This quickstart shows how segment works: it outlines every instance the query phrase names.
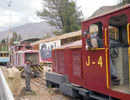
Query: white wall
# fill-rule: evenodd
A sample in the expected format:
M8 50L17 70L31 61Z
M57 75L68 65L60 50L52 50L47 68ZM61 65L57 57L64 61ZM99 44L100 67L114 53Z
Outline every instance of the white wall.
M41 49L41 47L44 43L46 45L47 49L52 50L52 47L55 48L59 46L61 46L61 40L56 40L54 41L48 42L39 44L39 52ZM40 57L40 62L42 62L41 58L41 54Z

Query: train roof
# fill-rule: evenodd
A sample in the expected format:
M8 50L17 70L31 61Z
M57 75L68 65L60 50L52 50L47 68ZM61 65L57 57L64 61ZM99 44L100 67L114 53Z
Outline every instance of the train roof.
M82 44L82 40L77 40L79 41L76 41L72 43L60 46L53 49L54 50L60 49L71 48L69 49L74 48L81 48Z
M81 34L81 30L73 32L72 32L61 35L57 36L55 36L41 40L37 41L33 43L30 44L32 45L36 45L42 43L51 42L52 41L65 39L78 36L81 36L82 32Z
M126 5L115 9L113 10L111 10L102 14L92 17L89 18L83 21L82 23L92 20L97 18L104 17L105 16L116 12L119 11L130 8L130 4Z
M43 38L28 38L26 39L22 40L21 39L20 44L30 43L35 42L42 39Z
M17 53L38 53L40 51L36 50L21 50L17 51Z
M0 53L9 53L9 51L0 51Z

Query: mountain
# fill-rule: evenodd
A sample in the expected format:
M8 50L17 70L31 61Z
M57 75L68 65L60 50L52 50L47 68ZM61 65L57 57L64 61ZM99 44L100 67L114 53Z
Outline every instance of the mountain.
M53 35L52 31L56 29L55 28L49 25L47 22L43 21L39 23L28 23L21 26L14 27L13 29L12 29L14 33L15 30L16 33L21 35L22 39L23 41L23 39L34 38L41 38L45 36L50 35L52 36ZM9 31L2 31L4 32L0 32L0 40L7 38L9 34Z
M93 17L104 13L108 11L112 10L121 6L122 6L122 2L116 5L110 6L103 6L98 9L93 13L91 17Z

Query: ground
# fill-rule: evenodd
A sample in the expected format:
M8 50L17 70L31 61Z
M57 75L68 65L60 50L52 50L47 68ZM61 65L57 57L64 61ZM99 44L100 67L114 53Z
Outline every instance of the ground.
M16 96L14 96L15 98L15 100L75 100L75 98L72 98L64 95L57 89L59 88L47 88L45 84L45 72L49 70L50 72L51 70L51 68L49 67L44 67L44 72L42 76L41 77L33 78L32 78L31 82L31 86L32 92L26 92L25 88L24 90L25 85L25 81L23 77L22 80L22 89L20 94Z

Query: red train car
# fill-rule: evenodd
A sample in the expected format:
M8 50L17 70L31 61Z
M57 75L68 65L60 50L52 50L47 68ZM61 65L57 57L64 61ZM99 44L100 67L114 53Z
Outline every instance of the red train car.
M82 22L82 43L78 41L74 43L64 46L61 47L54 50L52 55L53 57L53 72L50 72L46 73L47 86L51 84L52 86L56 86L54 84L58 85L60 89L61 92L67 95L75 97L84 97L82 98L87 99L108 100L130 100L130 87L129 89L130 83L130 50L130 5L127 5L120 8L114 10L95 17L90 18ZM94 31L98 32L98 36L102 39L103 45L103 47L101 48L92 49L86 50L86 32L92 33L96 32ZM110 61L111 57L114 64L114 66L117 72L118 78L121 79L119 85L113 85L112 83L111 76L111 72ZM117 33L113 34L109 29L113 26Z

